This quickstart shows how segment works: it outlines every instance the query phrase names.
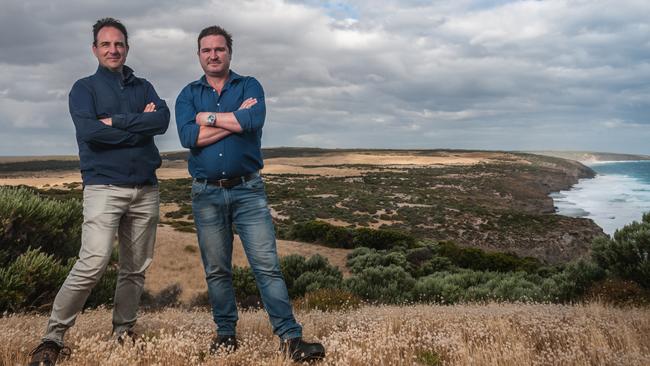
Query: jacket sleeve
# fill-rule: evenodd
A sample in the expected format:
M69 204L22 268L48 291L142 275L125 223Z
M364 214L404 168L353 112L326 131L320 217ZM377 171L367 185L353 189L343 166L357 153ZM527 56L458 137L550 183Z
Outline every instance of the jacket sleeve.
M184 88L176 99L175 110L175 114L178 133L181 144L184 148L193 148L197 147L197 141L200 129L199 125L195 124L195 118L198 113L194 105L190 86L189 85Z
M76 134L79 139L89 144L98 144L124 146L134 146L139 144L149 137L133 133L108 126L104 124L97 118L93 94L88 87L84 85L82 81L77 81L74 85L69 95L69 110L76 129Z
M251 77L246 80L244 88L244 94L243 99L245 100L252 97L257 99L257 103L251 108L239 110L233 112L243 131L251 132L252 131L256 131L262 128L264 124L266 111L263 88L255 78Z
M145 87L146 104L153 102L156 106L156 112L145 112L135 113L115 114L111 116L113 127L130 132L152 137L156 135L161 135L165 133L169 125L170 113L165 101L159 97L152 85L147 80L143 80Z

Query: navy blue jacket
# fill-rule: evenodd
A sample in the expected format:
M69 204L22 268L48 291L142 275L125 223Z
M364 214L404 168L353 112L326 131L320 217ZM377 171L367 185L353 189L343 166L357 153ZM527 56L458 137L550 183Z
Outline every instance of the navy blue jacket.
M161 159L153 137L165 133L169 125L170 113L165 101L159 98L152 85L147 80L133 76L133 70L124 65L122 75L99 66L95 74L79 80L74 85L69 95L69 110L76 129L83 185L109 184L122 185L157 184L155 171L161 164ZM156 104L156 112L143 113L145 106L151 102ZM98 119L112 117L112 126L105 125Z
M263 88L259 82L253 77L239 75L231 70L227 81L220 94L209 85L205 76L187 85L180 93L176 100L175 112L178 132L182 146L190 149L188 168L192 177L196 178L219 179L230 179L258 171L263 168L263 162L261 150L261 140L266 111ZM234 133L208 146L200 147L196 145L199 133L199 126L195 122L195 117L200 112L233 112L243 131L239 133ZM257 104L248 109L238 110L242 102L251 97L257 99Z

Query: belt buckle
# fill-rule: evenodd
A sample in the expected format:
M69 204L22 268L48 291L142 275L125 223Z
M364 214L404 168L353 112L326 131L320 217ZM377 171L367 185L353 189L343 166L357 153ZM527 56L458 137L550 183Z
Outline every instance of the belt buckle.
M224 186L228 183L229 180L227 179L220 179L216 182L218 182L218 186L222 188L228 188Z

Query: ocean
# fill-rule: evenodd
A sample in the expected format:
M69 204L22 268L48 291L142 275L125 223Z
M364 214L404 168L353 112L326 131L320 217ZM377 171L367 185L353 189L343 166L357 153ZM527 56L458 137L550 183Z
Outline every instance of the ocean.
M569 190L557 192L550 195L553 199L557 214L575 217L583 217L590 218L608 234L612 234L618 229L634 221L640 221L643 213L650 211L650 161L617 161L613 162L602 162L586 164L598 173L594 179L582 179Z

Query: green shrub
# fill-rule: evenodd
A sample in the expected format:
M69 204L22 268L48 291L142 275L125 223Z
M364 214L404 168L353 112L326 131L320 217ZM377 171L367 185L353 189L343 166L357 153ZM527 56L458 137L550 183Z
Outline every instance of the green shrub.
M355 248L362 246L377 249L389 249L397 247L410 248L415 246L416 240L414 237L408 234L392 230L377 230L365 228L356 229L356 231L353 242Z
M314 291L308 292L301 298L295 301L294 305L297 309L306 310L337 311L351 310L359 308L362 304L362 300L354 294L346 290L333 288L323 288Z
M596 264L584 259L569 263L565 266L564 270L548 278L543 280L542 286L543 290L547 297L547 300L554 302L569 302L579 300L592 285L594 283L603 279L606 275L604 270Z
M391 265L387 267L366 268L362 272L347 279L344 282L345 287L353 293L364 299L386 303L403 303L412 299L411 291L415 285L415 281L408 272L402 268L395 265Z
M300 275L306 271L305 257L295 254L280 258L280 265L287 288L293 288L293 283Z
M530 257L526 257L522 258L512 253L492 252L486 252L477 248L463 248L458 246L452 242L440 242L438 250L439 255L449 258L453 264L459 267L464 268L482 271L496 271L501 272L524 271L531 273L536 271L542 267L542 263L537 259Z
M340 272L324 271L311 271L301 274L294 282L293 287L289 289L290 297L293 298L303 296L307 293L322 289L339 289L342 285L342 276Z
M418 266L411 266L410 271L411 275L415 278L423 277L439 272L447 271L453 269L454 267L452 263L448 258L444 257L438 257L436 256Z
M361 247L354 250L348 255L347 264L352 273L360 273L364 270L369 268L380 267L378 266L386 267L394 265L404 269L408 268L407 260L403 252L395 252L377 251L377 250L364 247Z
M235 296L237 301L241 302L245 300L251 296L255 296L259 298L259 293L253 272L250 267L244 267L234 266L232 270L233 288L234 286Z
M421 278L419 278L414 286L414 298L419 301L442 303L456 303L460 298L463 290L460 286L451 283L446 279L444 275L439 274L437 275L432 275Z
M331 225L322 221L315 220L306 222L293 224L289 234L291 239L299 240L324 244L329 246L349 249L353 247L352 240L352 232L348 229Z
M541 277L523 272L513 272L507 273L476 271L463 269L456 272L441 272L418 279L414 289L414 296L416 300L424 301L446 303L485 301L542 301L544 297L541 285Z
M428 261L434 257L434 252L428 245L423 247L413 248L406 251L406 258L409 263L414 266L419 266Z
M592 256L599 265L622 279L634 281L646 289L650 289L650 212L643 215L642 222L634 222L616 231L612 239L604 238L599 238L595 240L592 248Z
M7 267L0 269L0 312L35 309L51 303L64 280L74 261L63 264L51 254L44 253L37 249L29 249Z
M317 254L307 259L298 255L292 255L285 257L280 260L280 264L290 297L295 298L303 296L306 292L324 288L337 288L341 287L342 281L342 275L338 268L331 266L326 258Z
M288 232L288 239L298 240L317 243L332 247L350 249L360 247L367 247L377 249L406 248L410 248L414 246L416 242L415 238L409 234L404 233L392 230L380 230L365 228L353 229L331 225L322 221L315 220L313 221L304 222L294 224ZM279 233L284 233L284 231L279 231Z
M39 248L42 252L50 254L64 260L77 255L80 247L81 231L81 225L83 221L81 203L76 200L59 201L40 197L31 190L26 188L0 187L0 243L4 243L2 248L6 253L5 262L15 259L30 248Z

